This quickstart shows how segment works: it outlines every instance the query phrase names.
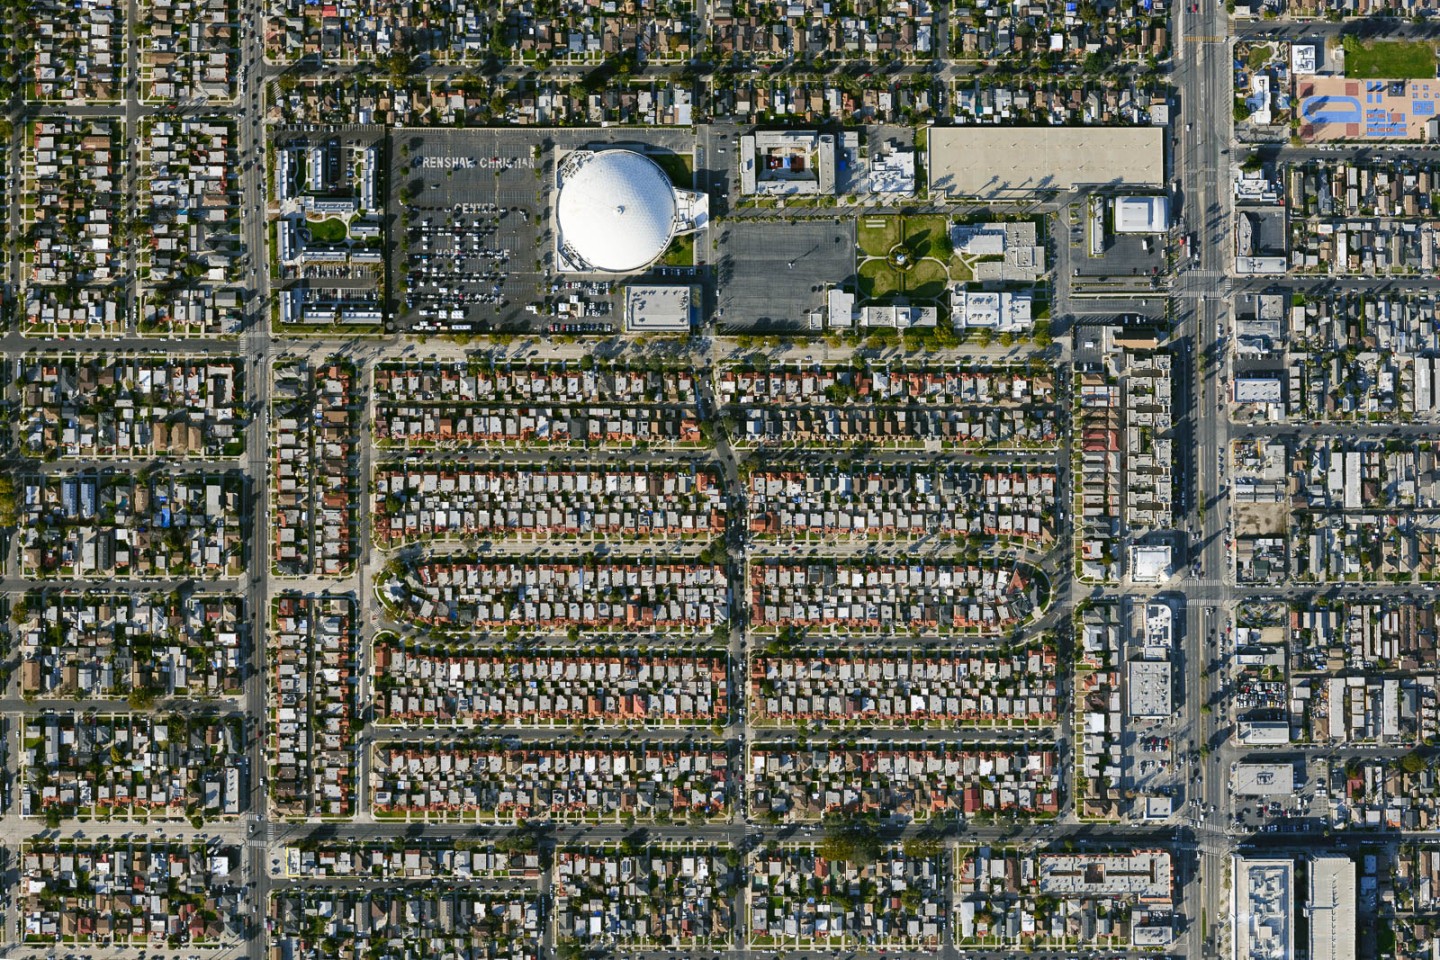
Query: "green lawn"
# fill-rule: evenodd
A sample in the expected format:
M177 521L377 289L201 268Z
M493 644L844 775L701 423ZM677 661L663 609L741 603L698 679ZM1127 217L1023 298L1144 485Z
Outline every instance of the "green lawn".
M905 245L917 256L933 255L939 257L941 252L940 243L947 234L949 227L948 219L940 215L924 215L904 218Z
M1268 44L1258 44L1251 48L1247 57L1247 62L1249 67L1252 71L1258 70L1267 64L1271 58L1272 54L1272 47Z
M902 218L895 216L867 216L859 219L857 223L857 245L862 256L886 257L893 246L900 241L902 233Z
M1426 42L1386 41L1362 42L1352 37L1344 37L1346 77L1360 79L1433 79L1436 75L1436 54L1434 44Z
M947 277L945 269L939 262L932 260L919 261L908 271L897 270L884 260L872 259L860 265L858 272L858 291L861 299L884 301L903 296L912 300L933 299L941 297L947 286Z
M659 261L659 265L672 266L693 266L695 261L695 234L691 233L674 237Z
M858 270L858 292L861 300L877 300L899 295L903 290L903 282L900 275L884 259L874 259L861 264Z
M693 189L693 160L691 156L671 153L655 153L646 155L658 164L671 180L672 184L682 189L689 190Z
M905 292L911 299L937 299L943 295L947 286L947 274L944 266L936 260L927 259L916 263L914 267L904 275Z
M346 223L338 218L332 217L317 221L308 221L307 226L314 242L332 244L344 242L348 237L348 227Z
M949 218L942 215L909 216L864 216L857 221L857 244L861 261L858 270L858 294L863 301L887 301L897 298L916 300L931 300L943 297L951 276L969 278L969 268L957 258L949 257L950 247L948 242ZM898 245L908 250L911 267L905 270L898 269L889 262L890 253ZM955 272L947 274L947 258L953 266Z
M949 219L942 215L923 215L910 217L890 216L865 216L857 220L857 244L862 262L858 269L858 293L862 300L886 301L896 298L919 300L937 299L943 295L950 280L944 260L949 251L948 237ZM889 255L898 244L909 252L913 266L907 270L897 269L888 262ZM956 276L969 274L968 268L956 258L950 258L957 269Z

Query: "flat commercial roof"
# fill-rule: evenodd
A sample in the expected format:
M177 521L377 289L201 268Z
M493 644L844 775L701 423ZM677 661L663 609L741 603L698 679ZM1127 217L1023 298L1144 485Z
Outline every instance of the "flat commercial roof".
M1236 722L1236 736L1239 741L1248 745L1276 745L1289 743L1289 721L1251 721L1241 720Z
M1138 660L1127 663L1127 702L1129 716L1141 718L1166 718L1173 714L1171 693L1172 677L1171 663L1167 660Z
M1294 865L1290 859L1251 859L1237 855L1233 859L1233 876L1232 885L1234 930L1232 944L1234 960L1290 960L1293 954L1294 903L1293 899Z
M1290 795L1295 791L1295 767L1293 763L1240 763L1234 767L1233 786L1234 791L1238 796L1259 797Z
M630 286L626 288L625 324L627 332L644 333L682 333L690 330L690 319L692 288L688 286L656 285L652 286Z
M1043 192L1072 190L1079 186L1102 185L1161 188L1164 175L1163 150L1164 128L974 127L934 127L929 130L927 168L931 193L958 198L1019 199Z
M1234 382L1233 395L1236 404L1254 403L1280 403L1283 399L1283 389L1279 377L1254 376L1236 378Z
M1355 863L1348 857L1337 855L1316 855L1310 865L1310 884L1308 910L1311 960L1355 960L1357 947L1356 934L1356 910Z
M811 194L828 195L835 193L836 144L834 135L811 130L785 130L781 131L757 131L741 138L740 162L741 192L748 195L759 193L777 195Z
M1152 583L1168 579L1173 556L1170 547L1155 545L1145 546L1137 545L1131 548L1131 579L1137 582Z
M1133 897L1145 901L1169 902L1172 895L1172 864L1169 852L1158 850L1143 850L1124 853L1071 854L1045 853L1040 854L1038 889L1044 895L1088 897Z
M1117 233L1152 234L1165 233L1169 228L1169 203L1167 198L1162 196L1147 196L1145 197L1121 197L1114 200L1114 228Z

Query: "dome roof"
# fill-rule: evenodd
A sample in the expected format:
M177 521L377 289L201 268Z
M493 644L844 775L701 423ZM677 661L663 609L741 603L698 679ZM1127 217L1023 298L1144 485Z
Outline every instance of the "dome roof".
M591 153L563 177L555 212L561 240L594 270L622 273L641 270L662 254L672 238L677 208L674 190L667 176L655 162L631 150L615 149Z

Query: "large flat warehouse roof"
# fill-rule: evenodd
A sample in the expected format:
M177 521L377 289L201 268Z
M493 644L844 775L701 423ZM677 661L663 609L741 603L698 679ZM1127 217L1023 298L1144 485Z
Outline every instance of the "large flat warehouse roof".
M930 191L935 195L989 199L1021 198L1041 192L1070 190L1080 186L1109 185L1160 188L1164 182L1163 146L1165 127L1105 128L1032 127L1028 128L982 127L935 127L928 132L928 171Z
M1308 914L1310 921L1310 960L1355 960L1357 949L1356 869L1354 861L1344 855L1316 855L1311 860Z

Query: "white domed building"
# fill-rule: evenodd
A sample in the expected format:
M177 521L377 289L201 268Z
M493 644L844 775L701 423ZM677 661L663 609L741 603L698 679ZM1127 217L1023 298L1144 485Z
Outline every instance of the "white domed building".
M665 172L653 160L630 149L614 148L572 150L557 163L554 210L557 267L560 272L627 274L645 272L664 252L674 237L701 228L708 218L708 196L674 187Z

